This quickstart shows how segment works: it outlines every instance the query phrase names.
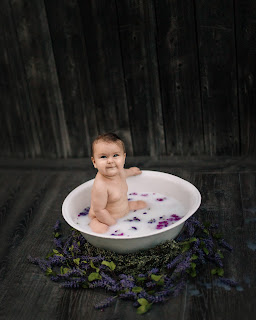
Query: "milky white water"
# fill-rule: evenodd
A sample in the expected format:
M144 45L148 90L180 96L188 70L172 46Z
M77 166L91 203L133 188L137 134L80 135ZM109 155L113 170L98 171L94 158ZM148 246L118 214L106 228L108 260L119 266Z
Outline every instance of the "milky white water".
M119 219L117 223L109 228L109 229L104 235L120 237L124 236L129 237L144 236L155 231L156 233L170 225L175 223L181 219L185 214L185 209L181 203L172 197L167 197L159 193L153 193L151 192L139 193L132 192L128 194L128 201L143 200L147 203L147 207L144 209L131 211L125 216ZM88 216L89 210L89 206L82 211L73 221L82 228L84 232L92 232L89 226L90 220Z

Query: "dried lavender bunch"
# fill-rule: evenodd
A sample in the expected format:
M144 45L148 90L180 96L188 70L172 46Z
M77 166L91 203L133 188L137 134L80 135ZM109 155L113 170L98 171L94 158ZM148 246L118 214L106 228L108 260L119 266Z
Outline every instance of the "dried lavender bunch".
M186 221L182 232L176 240L168 241L151 249L131 254L119 254L106 250L97 248L88 243L78 231L72 230L71 234L65 238L61 236L59 220L54 227L54 243L56 247L49 253L45 259L29 257L30 262L38 265L53 281L60 282L64 288L102 288L115 294L94 306L101 309L107 307L117 298L132 300L137 308L137 312L141 314L147 312L153 304L165 302L171 296L176 296L181 293L190 277L194 278L207 262L214 266L211 271L212 275L217 275L226 285L233 286L238 284L234 281L223 277L224 272L223 265L223 249L231 251L232 247L216 231L217 225L204 224L193 217Z

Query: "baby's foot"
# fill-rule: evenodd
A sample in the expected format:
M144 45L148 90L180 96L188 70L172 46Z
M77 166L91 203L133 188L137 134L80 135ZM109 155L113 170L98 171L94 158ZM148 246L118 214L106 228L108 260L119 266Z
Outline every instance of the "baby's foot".
M92 231L96 233L102 233L100 234L107 232L108 228L109 228L108 225L101 223L98 219L94 218L95 219L92 219L89 225Z
M142 209L147 207L147 203L146 202L141 200L136 200L138 201L129 201L129 208L130 212L132 210L137 210Z

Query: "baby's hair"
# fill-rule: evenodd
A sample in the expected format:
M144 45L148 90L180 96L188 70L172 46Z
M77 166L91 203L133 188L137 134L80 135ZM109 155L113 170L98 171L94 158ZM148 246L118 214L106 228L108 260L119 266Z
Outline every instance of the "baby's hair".
M97 136L93 141L91 147L91 152L92 156L94 155L93 148L95 143L96 143L101 140L101 141L108 142L121 142L123 149L124 153L126 152L124 143L122 139L117 135L115 133L109 132L110 133L105 133Z

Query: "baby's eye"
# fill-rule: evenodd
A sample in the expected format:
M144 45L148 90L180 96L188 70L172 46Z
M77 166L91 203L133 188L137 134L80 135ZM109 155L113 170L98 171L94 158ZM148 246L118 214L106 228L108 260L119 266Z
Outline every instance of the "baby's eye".
M115 153L114 157L118 157L120 155L116 154Z
M102 156L99 158L103 158L101 159L106 158L106 156Z

